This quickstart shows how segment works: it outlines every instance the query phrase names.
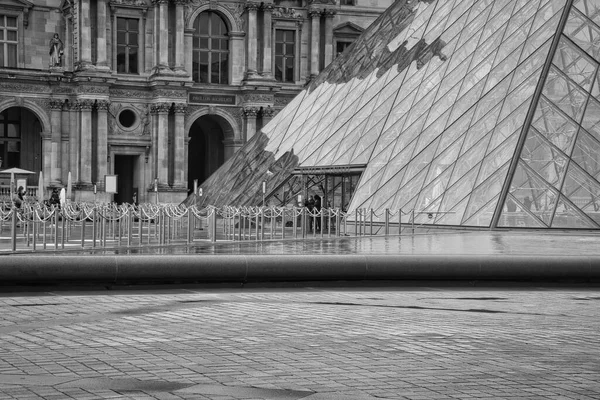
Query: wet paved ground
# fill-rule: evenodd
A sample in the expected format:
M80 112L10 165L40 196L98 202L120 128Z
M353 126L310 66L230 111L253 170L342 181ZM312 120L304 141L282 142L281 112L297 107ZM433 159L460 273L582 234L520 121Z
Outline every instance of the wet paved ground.
M65 254L222 254L260 254L265 255L294 254L403 254L412 255L427 254L460 255L500 255L504 254L525 255L562 255L597 256L600 252L600 233L562 232L539 232L468 231L458 232L441 232L410 234L390 236L324 238L310 237L304 240L298 239L291 239L267 241L221 241L214 243L207 241L197 241L189 246L178 244L165 246L125 247L113 247L106 249L83 249L74 245L64 250ZM4 242L5 250L10 243ZM45 254L42 250L34 254ZM52 250L52 246L47 247Z
M307 400L374 399L600 399L600 286L493 287L477 288L413 283L413 287L337 287L269 288L156 287L146 290L97 291L49 291L33 293L10 293L6 287L0 297L0 399L303 399Z

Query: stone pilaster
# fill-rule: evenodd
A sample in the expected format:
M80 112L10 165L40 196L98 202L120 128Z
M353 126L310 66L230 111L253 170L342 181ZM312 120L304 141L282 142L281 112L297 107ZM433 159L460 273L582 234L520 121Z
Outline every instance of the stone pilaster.
M185 163L186 158L185 155L185 114L187 110L187 105L183 103L179 103L174 106L175 117L174 148L174 181L173 183L174 187L178 187L185 188L187 183L187 166Z
M169 49L168 48L169 39L168 30L168 0L153 0L155 7L155 17L157 29L155 33L156 53L157 51L156 64L153 71L156 73L172 72L171 71L168 64Z
M256 128L257 116L259 111L259 107L255 107L244 107L242 111L244 119L244 136L245 141L249 141L256 133Z
M97 38L96 61L96 66L100 69L107 70L108 72L109 69L107 61L107 39L106 35L107 29L107 17L106 0L97 0L97 13L96 17L97 21Z
M246 78L251 78L257 76L257 52L258 48L257 43L257 11L259 7L259 4L250 2L246 6L248 16L247 41L247 65Z
M262 6L263 12L264 27L263 30L263 58L261 75L267 79L273 79L272 72L272 17L273 5L267 4Z
M92 172L93 158L92 154L93 150L92 143L92 109L94 105L94 100L88 99L79 101L81 128L80 157L80 169L79 184L92 186Z
M185 28L184 7L188 0L175 0L176 8L176 25L175 48L175 61L174 72L180 72L185 73Z
M325 18L325 37L324 60L324 67L327 67L333 60L333 55L334 51L333 46L333 19L336 13L335 10L328 9L324 12Z
M79 172L80 158L81 153L80 150L80 122L79 117L80 107L80 103L76 101L76 102L70 104L69 145L69 154L70 160L69 167L71 174L71 179L73 183L78 182L80 174Z
M312 9L308 12L311 19L311 26L310 49L310 75L311 79L317 76L319 72L319 61L320 39L320 25L321 11L319 10Z
M99 186L103 186L104 182L104 177L108 172L108 109L110 102L106 100L99 100L97 103L98 120L97 133L97 145L96 152L97 158L96 173L96 179Z
M50 168L43 167L46 173L50 172L50 183L53 185L59 185L61 181L61 173L62 167L61 163L62 155L61 147L62 127L62 114L63 100L54 99L49 102L49 107L51 111L52 139L50 153L45 153L45 158L50 158Z
M263 127L267 125L270 122L274 115L274 110L271 106L267 106L267 107L262 109L261 114L262 115Z
M171 107L171 103L159 103L152 106L151 111L156 114L157 118L156 130L157 128L155 145L156 153L156 176L158 179L159 185L163 187L168 186L169 174L169 168L168 157L169 151L168 147L169 143L169 132L168 115Z
M91 28L90 5L90 0L81 0L80 9L81 14L79 27L80 33L80 41L79 52L80 56L77 69L82 70L90 68L91 64Z
M239 56L235 57L231 57L230 62L232 63L231 70L231 85L240 85L244 78L244 74L245 66L246 62L244 56L244 41L245 33L241 32L229 32L231 50L230 54L235 54ZM190 53L191 55L191 45L190 46ZM190 59L190 67L191 65L191 57Z

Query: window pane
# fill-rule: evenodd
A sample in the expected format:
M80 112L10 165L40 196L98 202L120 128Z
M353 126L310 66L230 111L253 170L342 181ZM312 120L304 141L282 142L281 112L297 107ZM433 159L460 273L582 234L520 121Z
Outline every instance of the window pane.
M128 68L130 73L138 73L138 57L137 48L134 48L130 47L129 50L129 63Z
M10 67L17 67L17 45L14 45L11 44L7 45L7 55L8 57L7 62L7 66Z
M13 41L13 42L17 41L17 32L15 31L7 31L7 40L9 41Z

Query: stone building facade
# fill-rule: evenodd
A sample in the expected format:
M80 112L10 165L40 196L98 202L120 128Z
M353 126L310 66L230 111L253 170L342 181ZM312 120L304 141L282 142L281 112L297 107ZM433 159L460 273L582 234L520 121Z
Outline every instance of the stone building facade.
M90 201L145 202L149 201L178 202L184 199L194 187L194 181L201 183L263 126L391 4L392 0L278 0L254 1L228 0L0 0L0 169L19 167L35 172L43 171L45 188L65 186L71 178L74 200ZM105 192L106 176L117 176L115 194ZM26 183L37 186L37 175L31 175ZM6 177L0 176L0 186L7 186Z

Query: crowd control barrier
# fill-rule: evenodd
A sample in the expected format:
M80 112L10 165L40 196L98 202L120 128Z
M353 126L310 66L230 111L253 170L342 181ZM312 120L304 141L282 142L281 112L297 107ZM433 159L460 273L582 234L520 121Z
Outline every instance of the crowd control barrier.
M358 209L348 214L339 209L326 208L310 210L304 207L236 207L232 206L199 208L170 204L99 204L70 202L63 207L52 206L36 203L24 203L19 210L9 203L0 204L0 252L45 251L60 251L66 249L132 247L179 244L192 245L196 242L281 240L286 239L311 239L349 236L399 235L407 228L414 230L415 212Z

